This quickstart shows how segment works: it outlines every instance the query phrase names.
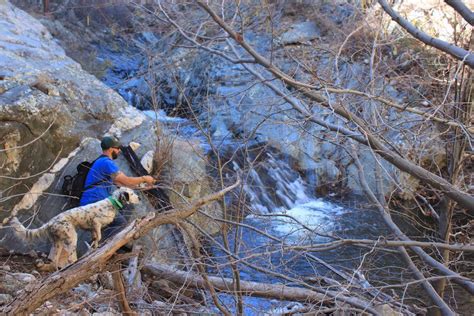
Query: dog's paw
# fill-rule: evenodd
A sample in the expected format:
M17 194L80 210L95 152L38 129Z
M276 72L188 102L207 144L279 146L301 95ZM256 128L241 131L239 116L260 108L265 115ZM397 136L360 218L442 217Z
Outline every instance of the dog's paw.
M57 270L53 263L45 263L41 260L40 260L36 262L36 268L41 272L53 272Z
M93 249L94 249L98 248L99 244L100 243L96 240L94 240L91 245Z

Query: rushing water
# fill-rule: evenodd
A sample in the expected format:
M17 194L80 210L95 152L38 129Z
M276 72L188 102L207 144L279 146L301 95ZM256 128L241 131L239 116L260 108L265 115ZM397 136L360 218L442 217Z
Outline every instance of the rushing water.
M360 209L353 206L355 199L346 199L345 204L314 196L314 188L307 184L300 174L291 168L288 160L270 149L265 151L257 164L252 163L249 156L234 160L231 167L237 172L243 172L248 176L244 185L249 211L243 223L281 240L273 240L254 230L243 227L236 233L229 234L231 248L239 258L247 258L246 262L289 277L302 278L327 276L334 277L334 271L344 274L351 273L360 263L363 254L360 249L348 247L318 253L285 251L280 250L282 245L308 245L331 241L334 236L348 238L377 238L385 233L380 217L374 211ZM159 121L171 131L186 139L199 139L204 151L210 154L211 148L203 134L193 123L186 119L167 116L163 110L143 112L151 118ZM299 306L298 304L244 296L245 315L260 314L264 311L271 312L287 312ZM129 84L134 82L127 72L109 72L106 82L120 92L135 107L138 97L134 94L136 89L119 83L126 77ZM211 248L212 254L209 265L222 267L209 272L228 277L232 276L225 253L221 248L222 240L218 236ZM280 278L254 269L243 264L239 264L240 278L244 280L272 283L289 283ZM215 139L216 143L222 148L227 146L235 149L239 145L238 140L226 139ZM233 296L220 294L220 300L232 310L236 309ZM359 275L359 285L363 284L364 275ZM134 69L139 66L133 63L128 66Z
M256 228L280 239L282 242L276 242L253 230L241 227L240 240L231 240L231 250L238 241L238 254L240 258L250 257L249 262L287 276L298 278L320 277L324 276L333 277L334 271L329 270L325 263L344 274L350 274L359 264L363 255L359 249L347 247L331 251L314 253L279 250L282 245L308 245L331 241L333 236L349 238L376 238L384 232L380 217L374 211L358 209L347 204L342 204L323 198L315 197L312 189L297 172L291 169L285 160L276 158L274 154L267 152L266 158L259 167L249 172L249 182L245 184L244 189L249 199L251 214L245 218L244 223ZM287 312L299 304L248 297L244 297L246 315L260 314L264 311ZM280 278L270 276L242 264L239 267L241 279L269 283L289 283ZM225 263L224 254L218 247L213 247L214 251L218 259L216 263ZM233 299L229 296L223 296L223 301L233 307ZM223 273L231 278L230 268ZM363 275L359 275L361 284L365 284ZM236 170L242 167L233 162Z
M248 258L247 262L290 277L335 277L334 271L328 270L329 266L345 275L351 275L360 262L363 255L360 249L348 247L318 253L287 251L280 250L282 245L308 245L332 241L333 237L354 238L370 238L375 239L386 233L381 219L375 211L356 208L354 199L342 203L314 196L313 189L296 171L292 170L287 160L276 152L268 148L256 164L246 157L232 161L233 171L247 174L244 190L246 194L249 211L243 223L281 240L277 242L252 229L241 227L235 240L235 230L229 234L231 249L238 249L234 254L241 258ZM174 132L188 139L192 138L200 140L204 151L211 149L202 133L187 119L168 117L164 111L144 111L145 114L161 122ZM264 311L287 312L292 308L297 308L298 304L244 296L245 315L260 314ZM215 244L211 245L212 257L209 261L210 266L220 266L219 270L212 267L210 273L233 277L225 253L221 248L223 243L222 238L216 237ZM268 283L279 283L285 280L256 270L243 264L239 264L240 278L244 280ZM235 302L231 295L220 294L222 302L235 311ZM233 142L229 140L227 146L238 146L237 140ZM364 284L364 275L359 274L359 283Z

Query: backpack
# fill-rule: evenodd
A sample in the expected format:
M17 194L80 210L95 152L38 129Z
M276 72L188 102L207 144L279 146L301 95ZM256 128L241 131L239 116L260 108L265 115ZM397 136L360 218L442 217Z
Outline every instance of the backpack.
M105 180L101 180L94 183L85 188L84 187L86 180L88 174L93 165L96 161L105 156L101 155L95 160L92 163L88 161L84 161L78 164L76 168L77 172L75 175L68 175L64 176L63 181L61 188L61 193L69 197L69 204L71 207L75 207L79 205L80 200L84 191L97 185L103 182Z

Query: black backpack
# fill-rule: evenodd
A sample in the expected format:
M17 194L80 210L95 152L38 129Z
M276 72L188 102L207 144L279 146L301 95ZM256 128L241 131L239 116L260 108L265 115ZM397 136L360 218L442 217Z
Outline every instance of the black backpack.
M86 181L87 176L94 163L105 155L101 155L95 160L92 163L88 161L84 161L78 164L76 168L77 172L74 176L68 175L64 176L61 191L63 195L70 196L69 204L71 207L75 207L79 205L80 200L84 191L97 185L105 181L105 179L96 182L92 184L85 188L84 186Z

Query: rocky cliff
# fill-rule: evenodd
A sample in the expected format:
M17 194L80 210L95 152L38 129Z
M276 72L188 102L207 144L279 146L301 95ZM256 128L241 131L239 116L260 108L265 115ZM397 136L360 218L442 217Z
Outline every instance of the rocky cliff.
M76 62L67 56L63 49L44 26L33 17L8 2L0 2L0 120L0 139L0 190L1 194L0 219L6 221L15 214L32 227L40 225L63 210L67 203L67 198L59 196L63 175L74 174L76 165L83 160L92 160L100 154L99 138L106 134L118 136L123 144L134 142L138 146L137 153L140 157L154 152L157 142L157 129L159 124L131 106L116 92L88 73ZM182 141L175 151L175 158L171 163L169 176L182 180L174 182L180 192L186 186L199 181L206 189L191 189L185 198L192 199L209 192L204 165L198 163L201 158ZM175 260L178 252L165 249L177 247L175 238L169 234L169 229L160 228L151 235L165 238L146 238L142 241L150 249L160 249L159 253L149 252L155 258ZM47 242L29 245L19 242L5 225L0 231L0 247L20 251L27 251L33 248L47 251ZM153 209L142 195L144 201L131 216L142 216ZM123 158L119 158L118 163L122 171L133 176L133 172ZM186 160L194 155L197 164L188 165ZM173 198L175 205L183 203L183 199ZM217 204L210 210L219 213ZM84 250L84 245L81 241L79 249ZM180 152L187 152L184 157Z

